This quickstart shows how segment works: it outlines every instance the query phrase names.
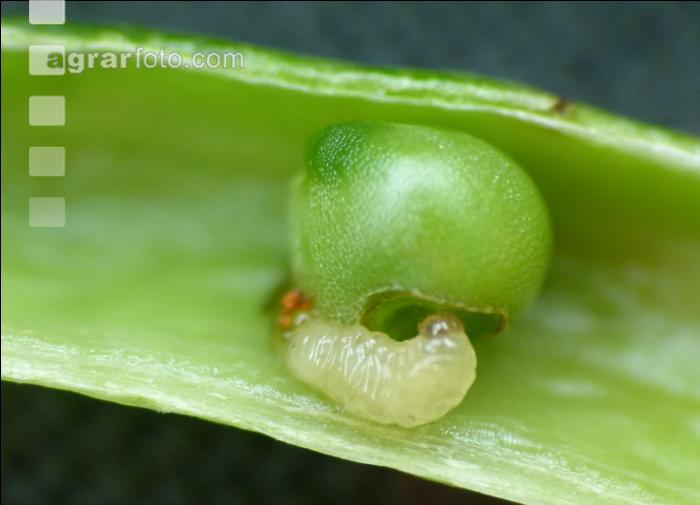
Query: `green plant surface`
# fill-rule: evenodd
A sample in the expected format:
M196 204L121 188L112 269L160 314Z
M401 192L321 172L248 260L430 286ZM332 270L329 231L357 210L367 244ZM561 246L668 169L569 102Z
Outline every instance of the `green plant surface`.
M347 459L395 468L423 477L526 503L698 503L700 472L700 312L697 299L700 272L700 143L694 138L632 122L534 90L461 74L361 68L217 41L124 30L28 27L20 22L2 22L2 378L69 390L114 402L185 414L264 433L280 440ZM379 425L350 416L291 377L271 345L275 294L290 272L286 204L291 176L300 169L309 136L326 125L353 120L379 120L446 127L467 132L498 147L527 171L545 197L554 228L554 256L541 296L504 334L473 341L479 360L478 377L465 402L440 420L411 430ZM139 46L183 51L236 50L245 53L245 70L203 71L164 69L89 70L60 77L29 77L27 69L27 45L55 43L83 51L129 50ZM28 177L26 152L31 145L65 145L67 175L61 179ZM66 96L67 125L60 128L27 126L27 97L41 94ZM52 229L28 227L26 202L30 196L65 196L67 227Z

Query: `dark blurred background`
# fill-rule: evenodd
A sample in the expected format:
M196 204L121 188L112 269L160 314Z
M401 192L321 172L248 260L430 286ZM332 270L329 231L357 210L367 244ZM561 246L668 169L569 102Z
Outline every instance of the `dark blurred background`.
M180 32L214 35L291 51L373 64L470 71L538 86L571 99L583 101L638 119L700 134L700 4L687 2L603 3L459 3L167 2L67 2L66 21L99 24L133 24ZM188 418L117 406L65 393L27 386L2 384L2 504L220 503L225 504L501 504L506 502L416 479L393 471L341 461L270 440L265 437ZM26 2L2 2L2 16L27 16Z

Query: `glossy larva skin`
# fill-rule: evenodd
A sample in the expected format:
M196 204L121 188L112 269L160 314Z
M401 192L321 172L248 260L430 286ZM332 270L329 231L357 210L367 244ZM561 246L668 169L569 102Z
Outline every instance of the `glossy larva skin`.
M441 417L461 402L476 377L476 355L460 324L455 320L451 326L435 335L426 330L410 340L399 342L380 332L373 332L360 325L347 326L315 318L306 321L287 334L286 358L288 366L295 376L344 406L349 413L381 423L412 427L433 421Z

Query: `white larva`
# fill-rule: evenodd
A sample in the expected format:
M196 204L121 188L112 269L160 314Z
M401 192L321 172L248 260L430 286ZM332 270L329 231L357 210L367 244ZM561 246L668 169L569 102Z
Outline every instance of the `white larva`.
M394 340L384 333L371 331L360 325L346 326L316 318L308 318L287 333L286 360L291 371L297 377L342 405L351 413L381 423L412 427L436 420L460 403L476 378L476 355L460 321L450 314L436 314L428 317L420 324L418 336L401 342Z

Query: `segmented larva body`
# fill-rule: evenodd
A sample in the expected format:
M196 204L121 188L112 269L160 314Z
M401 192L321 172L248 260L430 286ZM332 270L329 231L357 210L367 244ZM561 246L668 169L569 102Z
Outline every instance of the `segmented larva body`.
M286 334L286 357L289 368L297 377L341 404L351 413L381 423L412 427L438 419L461 402L476 377L476 355L459 320L450 314L437 314L428 317L420 324L418 336L404 341L396 341L384 333L371 331L361 325L347 326L315 318L308 318Z

